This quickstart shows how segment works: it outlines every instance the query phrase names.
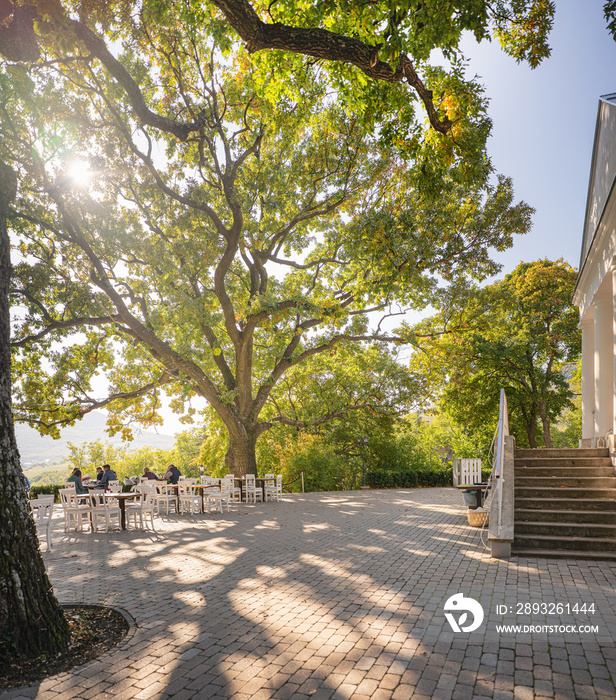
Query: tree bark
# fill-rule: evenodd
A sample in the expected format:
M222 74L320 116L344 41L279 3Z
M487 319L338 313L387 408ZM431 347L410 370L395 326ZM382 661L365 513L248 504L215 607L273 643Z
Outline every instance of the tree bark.
M551 422L547 413L547 403L544 399L540 405L540 416L542 421L544 446L547 448L552 448L553 446L551 438Z
M19 655L32 658L44 653L54 654L66 647L69 639L69 628L63 612L54 595L39 548L37 533L30 513L14 428L11 392L10 318L9 311L9 284L11 272L10 247L7 225L8 204L16 194L16 176L10 167L0 161L0 657Z
M257 436L257 430L246 427L240 424L236 429L229 431L229 447L225 459L225 463L231 473L237 476L248 474L252 474L257 475L256 448Z
M525 425L526 430L530 448L535 449L538 447L536 439L536 421L534 420Z

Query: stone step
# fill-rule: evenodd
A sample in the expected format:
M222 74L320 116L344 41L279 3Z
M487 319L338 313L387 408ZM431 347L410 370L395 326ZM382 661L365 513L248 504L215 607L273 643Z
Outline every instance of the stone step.
M568 492L560 489L558 498L539 498L536 494L526 497L518 497L516 494L515 505L515 509L522 509L543 510L547 511L552 510L566 510L577 511L583 508L588 512L609 513L616 512L616 499L598 498L590 499L568 498L562 497Z
M616 477L612 476L605 477L597 476L577 476L573 477L561 476L521 476L515 475L515 487L522 488L547 487L552 488L564 488L599 489L616 489Z
M555 458L566 457L571 457L575 458L582 457L609 457L609 452L608 448L567 448L537 449L517 448L514 453L514 458L541 457Z
M514 463L514 468L527 467L546 467L550 468L563 467L593 467L597 468L601 467L610 468L613 475L615 472L610 458L580 458L576 459L568 458L551 458L537 457L535 458L515 458Z
M607 466L586 466L582 467L576 466L559 466L515 466L514 472L517 481L518 477L532 476L561 477L565 476L578 477L590 476L597 477L615 477L614 469L611 465Z
M514 515L515 522L533 522L582 523L612 524L616 526L616 507L613 511L597 510L559 510L553 509L547 510L536 508L520 508L516 507ZM575 502L578 506L582 507L584 503Z
M597 552L614 552L616 555L616 538L574 537L569 536L541 535L514 535L514 540L513 547L517 549L525 549L540 550L544 549L553 550L587 550Z
M586 538L612 539L616 544L616 525L566 522L554 522L522 521L516 520L514 523L514 528L515 538L522 537L542 535L553 537L577 538L581 537Z
M513 547L511 552L513 556L528 558L563 558L579 560L593 560L616 561L616 552L601 552L586 550L582 550L540 549L542 550Z
M516 501L521 498L557 499L561 498L578 499L595 499L599 500L603 499L612 501L616 500L616 489L594 488L585 488L565 487L561 488L532 486L534 487L518 487L516 483L514 488Z

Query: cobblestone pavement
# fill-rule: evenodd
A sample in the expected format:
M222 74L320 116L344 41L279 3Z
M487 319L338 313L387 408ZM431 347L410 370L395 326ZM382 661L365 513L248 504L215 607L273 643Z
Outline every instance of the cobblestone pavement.
M616 567L615 563L533 558L492 561L480 540L480 531L467 525L461 497L453 488L295 494L278 503L232 506L231 513L190 516L164 516L156 519L158 532L63 533L58 520L54 553L44 555L58 598L66 603L102 601L123 608L133 616L137 625L124 643L100 659L27 688L6 692L3 697L72 698L151 698L316 699L499 698L616 698ZM485 622L475 631L454 633L444 614L444 602L458 592L476 599L485 608ZM497 623L529 625L593 625L599 630L498 633ZM518 603L570 604L571 608L553 616L541 611L516 616ZM595 614L573 613L574 604L595 604ZM471 625L457 614L454 618L462 627ZM497 605L508 607L506 614L497 614Z

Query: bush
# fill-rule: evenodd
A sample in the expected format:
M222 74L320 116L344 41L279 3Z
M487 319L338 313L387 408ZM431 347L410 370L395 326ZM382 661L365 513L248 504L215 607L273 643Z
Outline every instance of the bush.
M366 484L372 488L402 488L425 487L439 487L452 485L452 468L437 469L396 470L396 471L380 469L378 470L370 470L366 475Z
M54 501L59 503L60 499L59 494L59 489L64 488L64 484L56 484L52 485L35 485L31 486L30 493L30 498L33 499L37 498L38 495L54 495Z

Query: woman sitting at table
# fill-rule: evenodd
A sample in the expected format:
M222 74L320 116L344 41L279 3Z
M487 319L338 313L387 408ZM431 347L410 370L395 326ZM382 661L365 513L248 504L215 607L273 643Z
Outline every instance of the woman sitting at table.
M77 468L75 468L67 480L67 482L73 482L75 485L75 490L77 494L83 494L87 493L87 489L83 485L81 477L83 473Z
M158 477L146 466L147 467L144 467L143 477L148 479L151 480L157 480Z

